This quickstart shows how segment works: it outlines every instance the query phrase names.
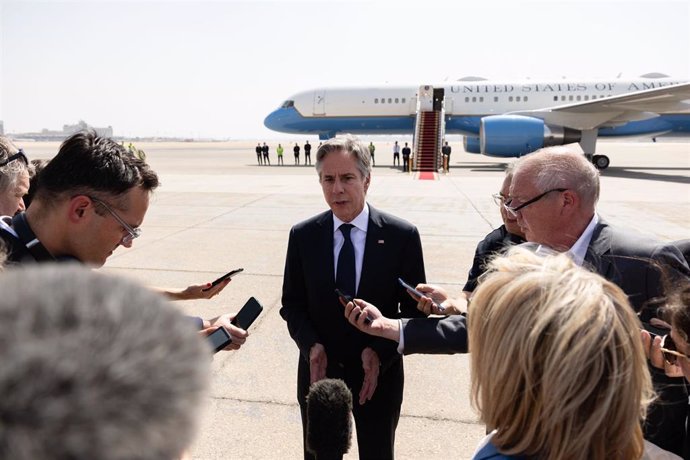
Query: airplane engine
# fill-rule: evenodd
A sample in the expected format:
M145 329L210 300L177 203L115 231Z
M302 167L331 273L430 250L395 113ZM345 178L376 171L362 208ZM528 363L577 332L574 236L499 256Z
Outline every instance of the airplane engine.
M468 153L472 153L477 154L481 153L480 145L480 141L479 137L473 136L464 136L463 140L463 144L464 150Z
M497 115L482 118L480 125L480 153L490 156L505 157L518 157L546 146L561 145L580 141L580 132L569 128L548 125L542 120L537 118L519 115Z

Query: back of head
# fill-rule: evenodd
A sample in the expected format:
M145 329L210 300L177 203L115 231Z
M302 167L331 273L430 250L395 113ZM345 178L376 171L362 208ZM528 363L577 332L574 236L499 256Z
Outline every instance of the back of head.
M198 409L207 384L209 368L209 352L189 321L174 309L160 296L128 281L98 274L79 266L41 264L5 273L0 278L0 366L0 421L0 458L21 460L52 459L98 459L102 460L171 459L179 457L192 441L196 426Z
M357 167L363 178L368 178L371 174L371 161L370 152L367 146L358 138L350 134L346 134L340 137L334 137L323 143L318 149L316 155L316 162L315 166L318 174L321 175L322 162L326 155L335 152L344 151L354 156L357 162Z
M557 188L565 188L576 191L585 206L594 209L599 198L600 188L599 173L592 163L588 161L584 155L567 146L557 146L540 149L519 159L515 164L513 175L527 173L531 174L538 189L544 191Z
M342 380L334 379L324 379L312 384L307 399L307 449L314 454L318 460L337 459L341 458L350 448L352 425L351 417L352 405L352 394Z
M145 162L111 139L99 136L93 131L82 131L71 136L63 142L57 155L45 166L38 179L38 190L35 199L47 204L65 194L70 196L100 192L115 197L122 195L134 187L139 187L152 192L159 184L157 175Z
M672 287L667 290L670 292L666 300L666 314L668 321L672 324L673 328L681 339L690 344L690 280L686 279L677 279Z
M498 429L493 442L503 453L533 456L546 459L588 459L592 458L625 459L640 458L643 443L640 423L652 391L639 331L640 324L621 289L601 277L577 266L564 254L542 258L523 248L515 247L505 256L492 261L487 274L474 293L468 324L472 380L472 399L489 429Z
M0 135L0 193L4 193L8 191L16 185L18 179L21 174L28 174L29 169L27 157L22 154L12 159L19 151L15 144L7 137Z

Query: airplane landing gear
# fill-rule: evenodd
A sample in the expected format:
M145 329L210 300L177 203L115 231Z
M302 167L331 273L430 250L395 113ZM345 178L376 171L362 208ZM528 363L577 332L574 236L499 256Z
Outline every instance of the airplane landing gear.
M599 170L602 170L607 169L610 163L610 158L605 155L593 155L593 156L591 160L595 167Z

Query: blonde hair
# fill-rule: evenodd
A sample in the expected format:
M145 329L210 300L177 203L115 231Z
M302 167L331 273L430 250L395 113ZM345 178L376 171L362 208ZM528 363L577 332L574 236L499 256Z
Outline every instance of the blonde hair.
M489 270L473 296L468 326L472 381L471 393L473 404L490 430L497 430L492 442L503 454L532 456L545 459L637 459L643 454L642 420L653 393L640 336L640 324L622 289L597 275L578 267L564 254L540 257L523 248L517 247L490 262Z

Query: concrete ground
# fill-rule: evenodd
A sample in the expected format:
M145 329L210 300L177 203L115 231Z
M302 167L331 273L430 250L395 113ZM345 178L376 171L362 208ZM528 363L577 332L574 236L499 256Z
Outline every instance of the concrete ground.
M302 453L300 417L296 399L296 369L298 352L278 312L288 232L292 225L326 208L313 167L295 166L286 147L285 166L275 166L275 145L271 145L271 167L258 167L253 149L256 142L231 142L223 143L166 143L136 144L147 152L149 162L160 175L162 186L154 195L140 237L131 249L118 249L103 269L137 279L149 285L183 288L189 284L207 282L234 268L245 267L220 296L208 301L181 302L177 305L187 313L208 317L238 310L250 295L258 298L266 309L251 329L249 341L240 351L218 353L213 363L211 393L203 413L202 427L192 451L194 459L298 459ZM432 181L421 181L392 167L392 143L377 142L377 162L368 196L372 205L407 219L420 227L428 280L458 294L465 281L477 241L501 223L499 213L490 196L499 189L506 161L456 151L451 158L451 173ZM666 241L690 237L690 147L687 143L615 142L599 144L599 152L609 154L612 166L603 173L599 213L614 224L631 227ZM395 448L398 459L468 459L485 432L469 402L469 370L467 356L420 356L405 357L406 379L405 395ZM55 143L23 144L30 158L48 158L58 150ZM358 458L355 440L347 459Z

